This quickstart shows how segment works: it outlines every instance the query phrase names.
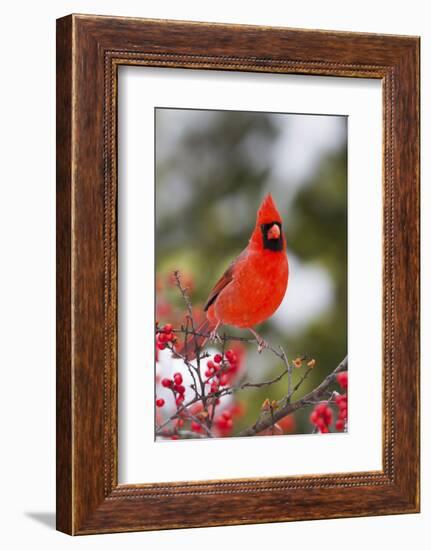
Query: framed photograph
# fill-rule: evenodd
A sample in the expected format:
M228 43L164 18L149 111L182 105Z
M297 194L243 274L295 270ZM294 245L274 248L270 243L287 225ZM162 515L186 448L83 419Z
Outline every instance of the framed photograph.
M419 512L419 37L75 15L57 20L57 528L70 535Z

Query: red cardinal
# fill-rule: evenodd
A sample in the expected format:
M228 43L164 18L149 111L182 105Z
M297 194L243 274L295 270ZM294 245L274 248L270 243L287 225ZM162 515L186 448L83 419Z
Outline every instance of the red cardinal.
M231 264L216 284L210 293L204 307L207 318L195 331L201 334L210 334L210 338L217 338L217 329L223 324L249 329L258 341L260 350L267 344L252 328L268 319L278 308L285 296L288 280L288 264L285 239L282 232L282 220L271 195L268 194L258 210L256 224L247 247L243 251ZM202 348L209 336L189 336L179 352L189 360L195 359L197 349Z

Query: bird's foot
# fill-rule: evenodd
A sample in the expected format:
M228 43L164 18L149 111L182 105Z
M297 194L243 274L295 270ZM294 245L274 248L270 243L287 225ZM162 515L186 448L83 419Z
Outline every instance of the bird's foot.
M256 340L258 344L258 348L257 349L258 353L261 353L264 349L269 347L269 345L257 332L252 329L249 329L252 333Z
M260 353L265 349L269 347L269 345L262 337L259 341L258 339L258 349L257 347L258 353Z
M222 343L222 339L218 333L219 332L217 332L220 325L220 322L218 322L215 328L210 332L209 339L210 341L215 342Z

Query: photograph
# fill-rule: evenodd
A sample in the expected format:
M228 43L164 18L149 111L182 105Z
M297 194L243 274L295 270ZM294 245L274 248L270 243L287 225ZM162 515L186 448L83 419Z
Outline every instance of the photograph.
M280 435L348 433L347 375L347 295L348 194L347 163L348 116L338 115L218 110L155 107L155 125L155 359L155 440L160 441Z

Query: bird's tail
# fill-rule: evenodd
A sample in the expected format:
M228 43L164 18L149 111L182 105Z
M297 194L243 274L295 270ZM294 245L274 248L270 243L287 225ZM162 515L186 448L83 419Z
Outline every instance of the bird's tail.
M208 319L205 319L195 330L195 334L190 334L185 338L184 342L177 350L178 354L190 361L196 358L197 353L201 350L207 341L209 333L215 328L216 324Z

